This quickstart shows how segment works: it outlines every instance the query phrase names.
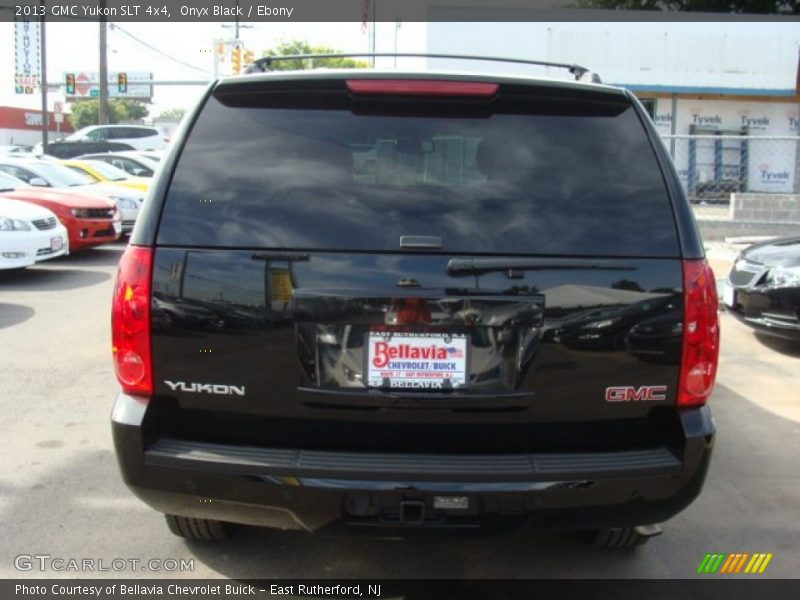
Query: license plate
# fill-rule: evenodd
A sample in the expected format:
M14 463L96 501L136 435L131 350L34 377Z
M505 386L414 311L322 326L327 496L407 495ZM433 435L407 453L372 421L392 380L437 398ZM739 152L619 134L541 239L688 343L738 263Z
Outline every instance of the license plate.
M52 252L55 252L61 250L63 245L63 241L61 237L53 237L50 241L50 248Z
M726 306L731 307L735 307L735 290L728 281L724 281L722 284L722 290L723 302Z
M443 390L466 387L468 383L468 336L464 334L393 332L369 332L367 340L367 383L368 387Z
M434 496L433 501L433 505L435 509L458 510L467 510L469 507L469 498L465 496Z

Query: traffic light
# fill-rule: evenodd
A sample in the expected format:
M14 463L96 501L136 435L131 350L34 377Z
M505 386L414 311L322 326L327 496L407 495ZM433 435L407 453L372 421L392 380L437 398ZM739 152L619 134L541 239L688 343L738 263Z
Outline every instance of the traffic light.
M231 70L232 74L237 75L240 73L242 64L242 52L240 47L236 47L232 49L231 58Z
M254 54L253 50L249 49L244 50L243 60L245 65L251 64L253 62L254 58Z
M75 77L74 73L66 73L66 95L75 95Z
M118 90L121 95L127 93L128 86L127 85L127 73L118 73Z

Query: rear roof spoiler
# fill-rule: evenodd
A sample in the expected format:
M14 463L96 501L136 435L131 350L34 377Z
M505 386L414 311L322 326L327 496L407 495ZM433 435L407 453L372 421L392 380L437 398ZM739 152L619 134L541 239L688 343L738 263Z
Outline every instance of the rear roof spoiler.
M296 60L304 60L342 58L377 58L381 57L394 58L429 58L496 62L558 68L565 69L574 76L575 80L581 80L585 75L590 74L592 83L601 83L600 77L585 67L575 64L553 62L514 58L494 57L466 55L416 53L325 53L319 54L272 55L259 58L245 67L244 73L258 73L270 71L273 64L277 62Z

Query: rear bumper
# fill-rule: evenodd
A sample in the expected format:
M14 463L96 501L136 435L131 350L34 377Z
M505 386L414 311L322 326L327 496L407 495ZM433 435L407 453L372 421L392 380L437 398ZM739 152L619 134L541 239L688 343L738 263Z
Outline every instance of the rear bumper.
M733 305L726 306L729 312L736 318L759 332L775 337L796 341L800 341L800 288L790 288L735 288Z
M363 454L229 446L161 438L145 448L142 434L147 412L146 403L120 393L112 414L113 436L123 479L137 496L159 512L255 525L329 533L363 530L471 530L518 529L526 527L572 529L633 526L664 521L688 506L702 489L713 445L715 427L708 407L687 410L680 414L686 441L678 453L665 447L623 452L523 454L486 456Z

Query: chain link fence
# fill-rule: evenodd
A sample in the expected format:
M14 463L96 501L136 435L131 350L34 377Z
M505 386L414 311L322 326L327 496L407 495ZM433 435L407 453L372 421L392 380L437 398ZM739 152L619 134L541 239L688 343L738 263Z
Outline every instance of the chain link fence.
M683 186L692 204L704 238L708 240L742 237L761 237L794 234L800 234L800 136L763 136L720 134L697 134L693 135L661 135L662 139L672 158Z

